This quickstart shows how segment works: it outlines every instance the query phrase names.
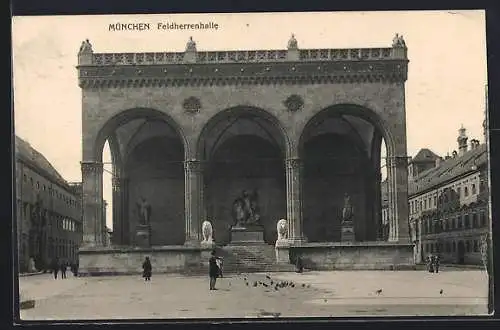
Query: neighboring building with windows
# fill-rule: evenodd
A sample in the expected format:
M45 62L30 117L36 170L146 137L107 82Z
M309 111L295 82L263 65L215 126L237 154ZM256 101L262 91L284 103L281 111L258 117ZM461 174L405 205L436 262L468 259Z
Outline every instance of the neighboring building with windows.
M427 255L439 253L442 263L465 264L482 264L480 248L481 237L490 230L488 206L489 199L487 146L474 139L470 141L470 148L467 143L466 129L462 127L459 131L458 144L458 152L454 151L451 156L447 156L443 159L427 149L422 149L409 164L409 199L410 227L412 239L415 246L415 259L417 263L424 261Z
M82 240L81 184L72 185L65 181L44 156L33 148L24 140L16 136L15 144L16 150L16 162L15 166L16 182L16 213L18 245L18 254L19 272L28 272L30 258L34 258L36 269L46 269L55 256L70 261L76 261L78 248Z

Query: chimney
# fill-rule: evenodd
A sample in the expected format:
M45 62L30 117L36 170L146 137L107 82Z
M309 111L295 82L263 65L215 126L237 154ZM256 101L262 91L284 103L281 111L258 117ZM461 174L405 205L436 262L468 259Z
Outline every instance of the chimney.
M441 164L442 159L441 157L437 157L435 161L435 167L439 167Z
M464 154L467 150L467 142L468 138L466 135L466 130L462 125L460 129L457 131L459 131L459 135L457 139L458 145L459 154L460 156Z
M447 160L451 158L448 152L445 157L445 160Z

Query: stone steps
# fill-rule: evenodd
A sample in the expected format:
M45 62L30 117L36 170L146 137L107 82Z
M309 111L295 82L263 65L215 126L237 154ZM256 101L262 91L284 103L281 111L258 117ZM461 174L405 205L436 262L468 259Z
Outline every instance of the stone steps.
M253 245L229 245L217 248L217 255L224 258L224 266L223 270L225 274L235 273L258 272L283 272L294 271L295 268L292 264L288 265L276 264L275 247L267 244L255 244Z

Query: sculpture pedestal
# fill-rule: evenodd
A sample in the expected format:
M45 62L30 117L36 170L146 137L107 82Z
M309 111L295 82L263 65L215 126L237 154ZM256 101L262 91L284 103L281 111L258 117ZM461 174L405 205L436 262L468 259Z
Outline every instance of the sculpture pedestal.
M247 226L233 226L231 229L231 244L249 244L264 243L264 227L260 225L251 225Z
M216 246L215 241L211 240L205 240L200 242L200 247L203 249L214 249Z
M341 223L341 242L355 242L355 239L354 226L352 221L346 221Z
M151 246L151 242L150 238L151 234L151 229L150 225L141 225L143 224L136 226L136 245L139 247L147 248Z
M276 262L279 264L290 264L290 245L287 239L280 239L282 240L277 240L275 244L275 250Z

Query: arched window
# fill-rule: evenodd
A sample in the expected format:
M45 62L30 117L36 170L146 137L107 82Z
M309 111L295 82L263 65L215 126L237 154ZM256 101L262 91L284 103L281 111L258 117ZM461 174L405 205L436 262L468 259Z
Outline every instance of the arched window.
M468 187L466 185L464 188L464 197L468 197L469 193L468 191Z
M475 195L477 192L476 185L474 184L472 184L472 195Z

